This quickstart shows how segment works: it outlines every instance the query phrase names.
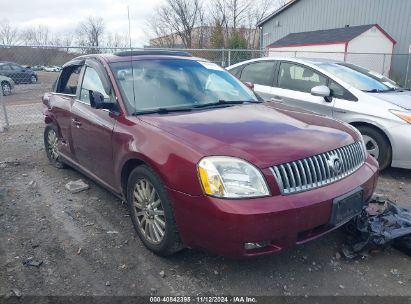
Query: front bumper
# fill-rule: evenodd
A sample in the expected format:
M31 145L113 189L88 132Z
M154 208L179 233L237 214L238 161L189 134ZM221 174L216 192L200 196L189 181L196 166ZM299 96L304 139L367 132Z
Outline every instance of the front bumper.
M391 145L392 147L392 167L395 167L407 169L411 169L411 124L404 124L389 129Z
M376 185L378 173L378 166L373 158L368 157L366 163L353 174L333 184L305 192L284 196L280 195L261 198L238 200L219 199L206 196L191 196L177 191L169 190L173 204L177 226L184 244L189 247L203 249L227 256L251 256L267 254L280 251L296 244L301 244L338 228L327 226L330 220L333 199L341 196L361 186L363 190L363 197L365 202L369 200L373 193ZM244 243L269 241L270 245L263 248L248 250L244 248Z

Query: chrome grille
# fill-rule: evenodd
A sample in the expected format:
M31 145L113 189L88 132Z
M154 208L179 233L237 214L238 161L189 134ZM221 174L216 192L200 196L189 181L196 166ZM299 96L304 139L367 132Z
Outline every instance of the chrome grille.
M327 152L302 159L274 166L270 168L276 179L282 194L290 194L305 191L326 185L342 179L351 174L361 167L364 163L366 155L360 142L355 143Z

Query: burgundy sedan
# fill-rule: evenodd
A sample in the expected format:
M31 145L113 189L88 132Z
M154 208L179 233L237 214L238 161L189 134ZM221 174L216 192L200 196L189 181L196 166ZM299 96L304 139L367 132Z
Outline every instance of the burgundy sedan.
M43 98L46 128L44 138L47 155L51 163L58 168L69 166L82 172L127 202L134 227L145 246L159 255L170 255L185 247L200 248L228 256L251 256L277 252L287 247L306 242L339 227L356 215L370 198L376 186L378 165L374 159L367 154L360 134L348 124L279 104L260 102L248 87L214 63L179 52L142 51L81 56L65 64L52 92L45 94Z

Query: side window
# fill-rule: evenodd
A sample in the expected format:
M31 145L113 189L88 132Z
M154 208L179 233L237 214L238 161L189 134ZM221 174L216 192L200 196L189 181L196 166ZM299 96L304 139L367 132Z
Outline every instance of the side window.
M331 96L338 98L352 101L356 101L358 100L354 95L337 83L330 79L329 82L329 87L331 92Z
M6 64L2 65L2 70L5 71L11 71L11 69L10 65Z
M329 85L329 86L332 96L339 98L344 98L344 95L345 89L341 86L333 81L330 80Z
M19 72L23 70L24 69L20 66L15 64L11 64L13 65L10 65L12 70L14 71L18 71Z
M109 100L111 98L106 93L102 82L98 74L94 69L90 67L86 67L81 88L80 93L79 99L84 102L88 104L90 104L89 97L89 91L95 91L99 92L104 95L105 100Z
M239 66L229 70L230 73L234 76L238 78L240 78L241 72L244 66L242 65L240 66Z
M241 75L241 80L244 82L250 82L254 84L269 86L273 86L274 65L274 61L260 61L262 62L253 63L246 65L243 69Z
M326 85L327 79L314 71L310 68L295 64L289 63L281 63L278 78L278 87L285 89L293 90L298 91L305 92L309 93L313 87L321 85Z
M60 77L57 89L56 87L56 92L64 94L75 95L76 93L79 81L79 76L81 68L81 66L70 66L65 68L64 68L60 76Z

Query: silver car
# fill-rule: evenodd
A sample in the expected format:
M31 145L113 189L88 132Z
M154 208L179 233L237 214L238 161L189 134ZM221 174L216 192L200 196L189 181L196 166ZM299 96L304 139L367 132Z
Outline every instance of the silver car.
M13 89L15 84L13 80L11 78L1 75L0 76L0 85L1 89L0 93L4 94L3 95L3 96L7 96L11 94L12 90Z
M254 89L263 99L303 108L307 110L330 116L348 123L356 127L363 135L368 152L378 160L381 170L389 166L411 169L411 92L398 86L395 82L382 75L353 64L323 59L275 58L267 57L243 62L226 68L244 82L248 82L254 84Z

